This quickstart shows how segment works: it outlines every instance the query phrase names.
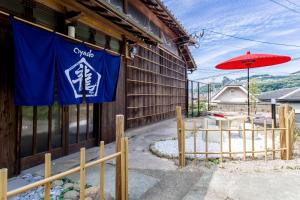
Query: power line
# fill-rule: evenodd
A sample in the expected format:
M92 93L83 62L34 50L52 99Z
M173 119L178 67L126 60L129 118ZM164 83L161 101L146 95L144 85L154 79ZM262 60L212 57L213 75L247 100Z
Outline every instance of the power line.
M295 47L300 48L300 46L299 45L295 45L289 44L279 43L264 41L258 40L247 38L231 35L223 33L208 29L202 29L216 34L222 35L233 38L243 40L255 42L260 43L273 45L282 46Z
M300 12L299 12L296 10L285 5L274 0L268 0L276 4L289 10L295 13L300 14Z
M297 4L289 0L284 0L295 6L300 7L300 5Z

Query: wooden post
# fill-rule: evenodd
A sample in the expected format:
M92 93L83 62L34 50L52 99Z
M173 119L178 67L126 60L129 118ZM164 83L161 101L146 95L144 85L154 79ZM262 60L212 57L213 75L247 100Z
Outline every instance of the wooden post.
M252 135L252 160L256 159L255 158L255 152L254 154L255 149L255 145L254 138L255 140L254 135L255 134L254 130L255 132L254 127L255 129L254 124L254 119L252 116L251 121L251 127L252 131L251 129Z
M229 158L232 159L231 148L231 122L232 121L228 120L228 132L229 146Z
M245 123L245 119L243 119L243 146L244 160L246 160L246 136Z
M267 161L267 123L265 118L264 123L264 138L265 146L264 144L265 148L265 161Z
M125 152L125 139L123 136L121 139L121 196L120 200L125 200L125 195L126 197L125 192L126 188L125 183L125 177L126 179L125 170L126 165L125 160L126 159Z
M197 122L193 121L193 131L194 135L193 133L194 137L194 154L195 152L194 157L194 163L196 166L196 162L197 156L196 154L197 150L197 141L196 143L197 139L197 130L196 123Z
M179 166L182 167L182 148L181 150L182 144L181 146L182 142L181 140L182 136L181 138L182 128L182 119L181 108L180 106L176 106L176 112L177 126L177 130L178 146L178 154Z
M80 151L80 200L84 200L85 198L85 148L81 148Z
M100 200L104 200L104 162L100 163L100 170L99 168L100 172ZM99 157L100 159L104 158L104 141L101 141L100 144L100 153Z
M272 158L274 161L275 157L275 122L273 118L272 123Z
M222 168L223 166L223 136L222 125L222 121L219 121L220 129L220 153L221 151L220 162Z
M50 153L46 153L45 156L45 173L44 171L45 175L45 178L47 178L51 176L51 155ZM49 200L50 198L51 183L46 183L44 187L44 200Z
M289 160L290 158L290 149L291 151L290 146L291 148L290 143L290 131L289 127L290 129L289 122L289 109L287 103L285 106L285 120L286 126L285 124L286 130L286 149L287 147L286 154L286 160Z
M208 161L208 122L206 118L205 121L205 134L206 134L205 139L206 147L205 145L206 151L206 161Z
M124 150L125 152L124 151L125 157L125 200L128 200L128 139L126 136L125 141L125 146Z
M182 143L182 167L186 166L185 165L185 127L184 120L182 120L182 127L181 125L182 129L181 133L182 139L181 138Z
M8 172L7 174L7 169L5 168L1 169L0 170L0 200L7 200L7 176Z
M280 133L280 148L286 148L286 130L283 130L286 128L285 117L285 108L282 104L279 108L279 127L281 128ZM281 150L281 154L280 155L281 159L286 159L286 150Z
M124 116L122 115L116 115L116 142L115 140L116 148L116 153L121 152L121 139L123 135L124 131ZM115 196L117 200L120 200L122 196L121 179L121 167L122 169L121 162L121 157L123 156L120 156L116 158L116 173L115 192Z

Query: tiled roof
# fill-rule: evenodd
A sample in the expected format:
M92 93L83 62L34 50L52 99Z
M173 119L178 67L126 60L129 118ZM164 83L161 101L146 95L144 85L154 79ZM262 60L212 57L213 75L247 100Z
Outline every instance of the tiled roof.
M300 100L300 88L296 87L292 88L286 88L273 91L263 93L258 96L258 100L259 99L263 101L268 101L272 99L283 100Z

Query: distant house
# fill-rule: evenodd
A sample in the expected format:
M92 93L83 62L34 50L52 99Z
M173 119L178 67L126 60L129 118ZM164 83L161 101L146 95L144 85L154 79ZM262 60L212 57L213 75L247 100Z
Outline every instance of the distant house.
M266 92L259 95L258 98L261 101L266 102L270 102L272 98L273 99L276 99L277 102L282 103L287 103L295 109L296 117L296 122L300 124L300 88L298 87L294 87L296 88L289 88L281 89L269 92Z
M239 85L226 85L228 86L224 86L212 99L212 103L246 103L248 98L248 93L246 89L243 86Z

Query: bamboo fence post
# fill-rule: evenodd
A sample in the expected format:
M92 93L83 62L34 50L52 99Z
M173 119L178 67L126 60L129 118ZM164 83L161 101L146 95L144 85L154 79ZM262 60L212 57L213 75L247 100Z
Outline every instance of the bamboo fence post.
M1 169L0 170L0 200L7 200L7 169L5 168Z
M231 122L232 121L228 120L228 132L229 146L229 158L232 159L231 148Z
M185 125L183 119L182 121L182 127L181 125L182 129L181 134L182 138L181 142L182 140L182 167L186 166L185 165Z
M125 152L125 200L128 200L128 139L126 136L125 141L125 147L124 152L125 150L124 154Z
M81 148L80 151L80 200L84 200L85 198L85 148Z
M220 152L221 150L220 159L221 167L223 167L223 135L222 126L222 122L220 119L219 123L220 129Z
M47 178L51 176L51 155L50 153L46 153L45 156L45 170L44 174L45 173L44 177ZM44 185L44 200L49 200L50 198L50 194L51 186L50 182Z
M272 157L274 161L275 157L275 152L276 154L275 149L275 123L273 118L272 123Z
M265 161L267 161L267 123L265 118L264 123L264 141L265 145L264 143L265 149Z
M255 158L255 152L254 154L255 148L255 142L254 141L255 137L254 136L255 133L254 130L255 132L254 127L254 119L252 116L251 121L251 127L252 131L251 129L252 137L251 136L252 141L252 160L256 159Z
M285 120L286 126L285 124L286 128L286 149L287 147L286 154L286 160L289 160L290 158L290 134L289 119L289 111L288 111L289 109L287 103L285 106Z
M279 108L279 127L281 128L280 133L280 148L283 149L281 148L286 148L286 132L285 127L286 129L285 116L285 108L282 104ZM280 156L282 160L285 159L286 159L286 150L282 150L281 151Z
M115 145L116 143L116 153L121 152L121 139L123 135L124 131L124 116L122 115L116 115L116 140ZM121 166L121 156L118 156L116 159L116 172L115 191L115 198L118 200L120 200L122 193L121 195L122 190L121 185Z
M243 148L244 160L246 160L246 136L245 123L245 119L243 119Z
M193 126L194 140L194 154L195 152L194 157L194 163L196 166L196 162L197 154L196 156L197 148L197 141L196 143L197 136L197 132L196 123L197 122L193 121Z
M179 166L182 167L182 148L181 150L182 144L181 138L182 128L182 123L181 108L180 106L176 106L176 112L177 126L177 130L178 146L178 154Z
M121 196L120 200L125 200L125 188L126 190L125 181L125 166L126 168L125 159L125 139L123 136L121 139Z
M100 170L99 168L100 172L100 193L99 197L100 195L100 200L104 200L104 162L103 162L101 163L100 164ZM104 141L101 141L100 144L100 156L99 154L100 159L104 158Z
M206 136L205 134L205 139L206 147L205 145L206 153L206 161L208 161L208 121L209 120L205 119L205 132Z

